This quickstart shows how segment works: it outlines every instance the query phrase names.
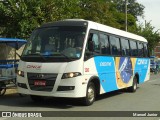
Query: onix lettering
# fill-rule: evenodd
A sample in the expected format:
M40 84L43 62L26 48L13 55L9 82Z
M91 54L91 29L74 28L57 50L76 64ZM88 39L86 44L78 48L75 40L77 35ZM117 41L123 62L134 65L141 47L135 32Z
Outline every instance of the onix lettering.
M140 65L142 65L147 64L147 60L138 60L137 64Z

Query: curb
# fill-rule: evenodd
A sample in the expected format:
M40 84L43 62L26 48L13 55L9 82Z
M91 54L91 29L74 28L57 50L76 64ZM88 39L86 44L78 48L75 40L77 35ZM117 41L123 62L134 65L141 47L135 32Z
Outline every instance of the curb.
M10 88L12 89L7 89L5 95L18 93L16 88Z

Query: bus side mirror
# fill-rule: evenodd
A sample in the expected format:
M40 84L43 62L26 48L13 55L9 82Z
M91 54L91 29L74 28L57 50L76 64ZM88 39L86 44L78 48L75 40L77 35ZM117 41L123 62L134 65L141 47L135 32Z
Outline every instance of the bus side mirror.
M94 41L89 41L89 43L88 47L89 51L94 52L94 50L95 46Z

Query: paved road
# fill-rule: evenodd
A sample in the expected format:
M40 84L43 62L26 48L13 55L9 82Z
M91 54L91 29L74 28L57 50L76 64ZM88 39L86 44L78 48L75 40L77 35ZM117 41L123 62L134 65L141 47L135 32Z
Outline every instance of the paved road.
M136 93L129 93L124 90L108 93L97 98L96 102L91 106L81 106L79 100L77 99L71 99L51 98L46 100L42 103L35 103L30 100L29 96L27 96L21 97L17 94L6 95L2 97L0 97L0 111L160 111L160 74L154 75L154 73L151 77L150 81L147 82L138 86ZM149 120L160 120L160 116L155 118L146 118ZM134 119L132 120L143 119L141 118L121 118L121 119L125 120L126 119ZM107 119L111 120L115 119L119 120L120 118L107 118ZM0 118L0 120L9 120L9 118ZM68 118L70 119L68 120L74 119L76 118ZM101 117L97 119L105 119ZM77 120L83 118L77 118L76 119ZM92 120L96 119L97 118L92 118ZM58 119L64 119L59 117ZM82 114L84 113L79 113Z

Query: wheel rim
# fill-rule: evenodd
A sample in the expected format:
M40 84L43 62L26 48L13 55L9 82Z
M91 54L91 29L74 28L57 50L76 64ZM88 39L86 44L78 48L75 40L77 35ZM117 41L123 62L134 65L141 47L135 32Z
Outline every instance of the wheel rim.
M138 79L134 78L134 86L133 87L135 91L137 88L137 80Z
M0 90L0 94L1 96L5 94L6 90L5 88Z
M5 94L6 90L6 85L2 83L0 83L0 96L3 96Z
M88 94L87 98L88 96L88 101L90 102L94 101L95 93L93 87L90 86L88 89Z
M134 84L134 90L136 90L137 86L138 85Z

